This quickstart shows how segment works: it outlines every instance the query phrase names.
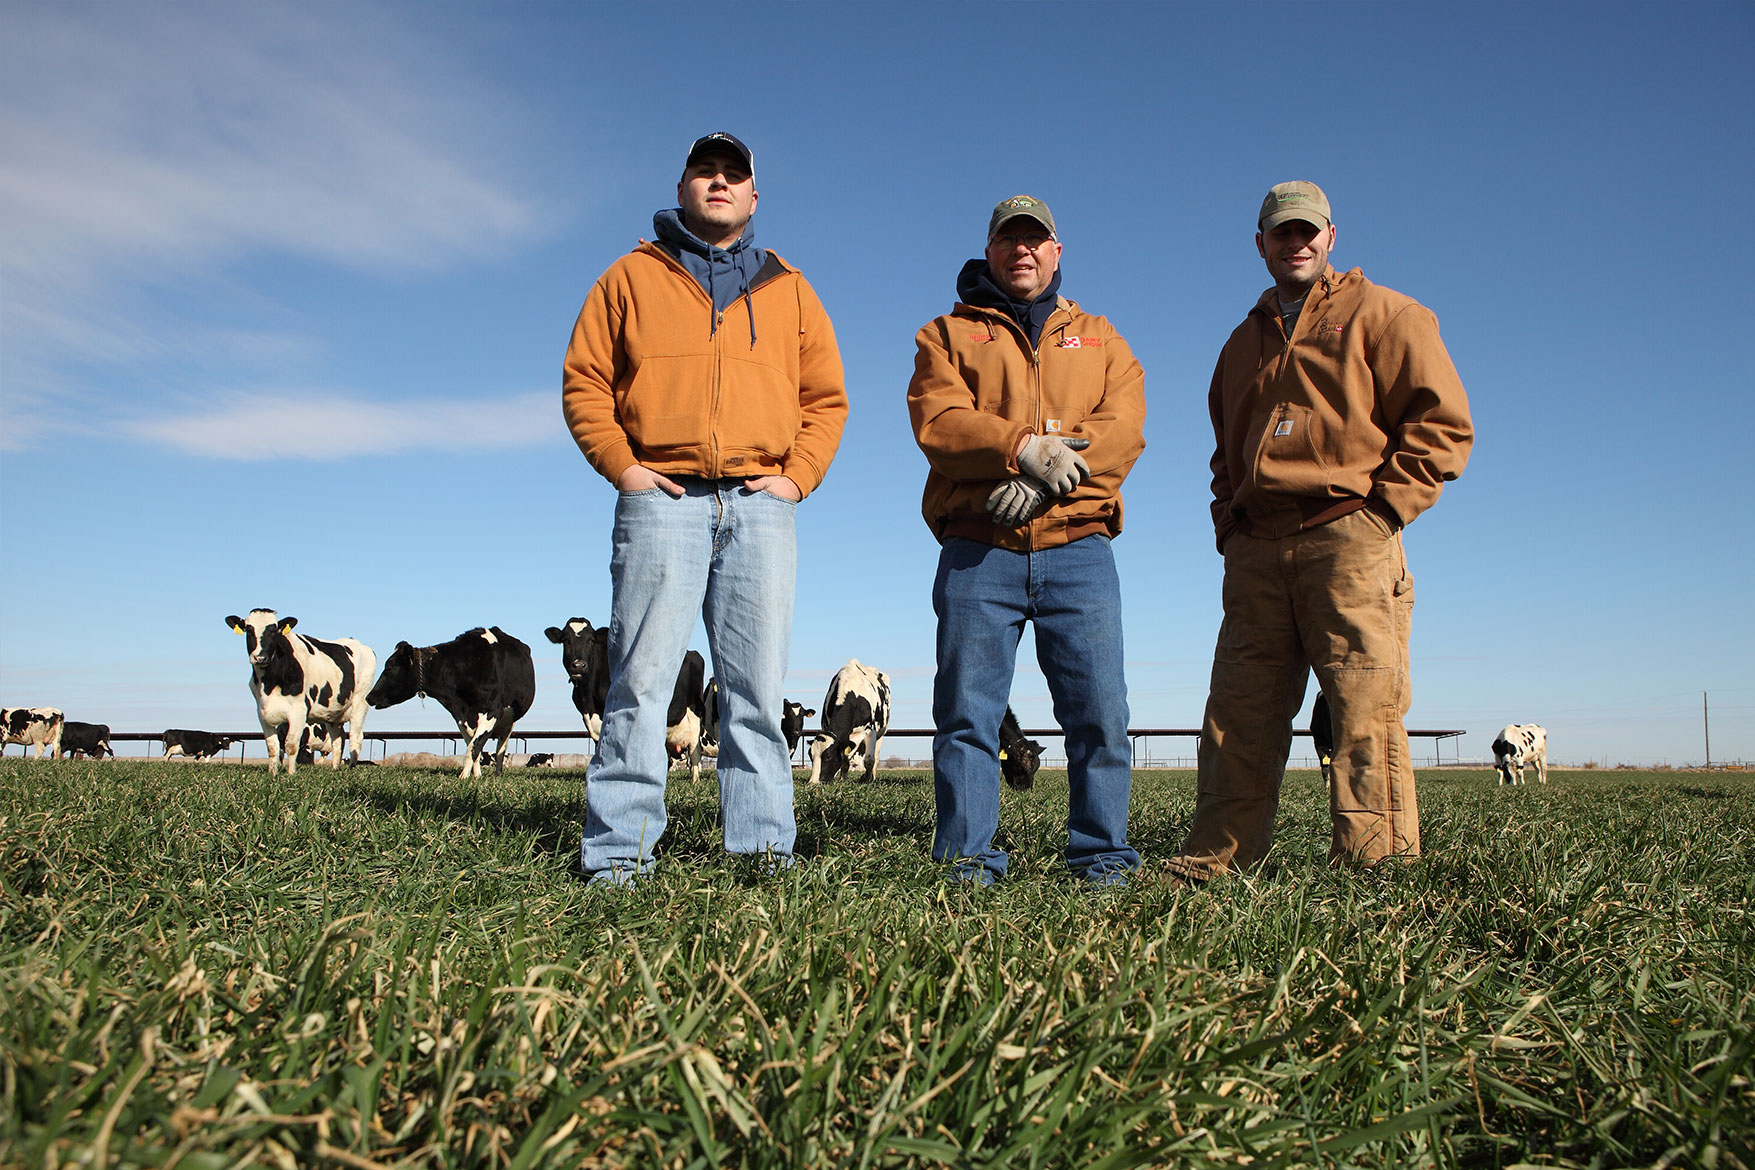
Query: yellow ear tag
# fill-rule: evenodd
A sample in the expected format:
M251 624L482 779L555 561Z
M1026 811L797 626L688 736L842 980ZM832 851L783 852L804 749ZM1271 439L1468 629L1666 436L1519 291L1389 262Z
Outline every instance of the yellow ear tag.
M998 758L1003 761L1007 759L1008 757L1006 750L1001 749L998 754Z
M231 628L235 634L243 635L244 631L242 627L238 625L233 625Z

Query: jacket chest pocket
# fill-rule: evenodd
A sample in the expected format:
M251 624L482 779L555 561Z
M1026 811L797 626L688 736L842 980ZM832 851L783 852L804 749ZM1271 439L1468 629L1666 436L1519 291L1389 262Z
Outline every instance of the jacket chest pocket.
M1063 418L1066 430L1100 408L1106 388L1106 366L1103 350L1094 344L1098 339L1074 339L1087 343L1076 346L1051 345L1045 337L1042 350L1042 394L1045 414Z

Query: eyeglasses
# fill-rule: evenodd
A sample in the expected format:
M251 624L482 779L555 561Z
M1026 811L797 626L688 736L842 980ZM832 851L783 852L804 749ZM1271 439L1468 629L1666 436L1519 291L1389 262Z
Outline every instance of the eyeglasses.
M997 247L1003 251L1013 251L1021 242L1031 253L1036 251L1055 237L1043 233L1037 232L1023 235L1005 234L993 236L988 247Z

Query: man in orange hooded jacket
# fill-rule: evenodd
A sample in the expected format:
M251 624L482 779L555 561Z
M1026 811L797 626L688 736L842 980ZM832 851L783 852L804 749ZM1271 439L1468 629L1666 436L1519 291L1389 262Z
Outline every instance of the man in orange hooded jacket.
M838 447L848 410L843 371L832 324L808 282L774 253L756 248L750 222L757 203L751 151L734 136L720 131L693 142L677 187L678 206L655 215L656 242L642 244L602 274L579 314L563 367L563 410L572 434L590 464L618 489L611 562L610 682L600 741L589 775L581 863L593 883L625 883L646 872L666 823L666 722L670 698L697 614L705 620L716 678L722 735L717 767L725 849L790 863L796 833L790 752L781 730L796 576L795 509L821 482Z

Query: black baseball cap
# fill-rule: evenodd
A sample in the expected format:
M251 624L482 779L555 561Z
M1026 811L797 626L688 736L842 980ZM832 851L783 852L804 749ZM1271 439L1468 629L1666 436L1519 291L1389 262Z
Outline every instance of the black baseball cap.
M747 170L753 175L753 153L743 142L728 132L717 131L698 138L693 142L685 159L685 170L694 163L699 155L713 150L728 151L742 160Z

